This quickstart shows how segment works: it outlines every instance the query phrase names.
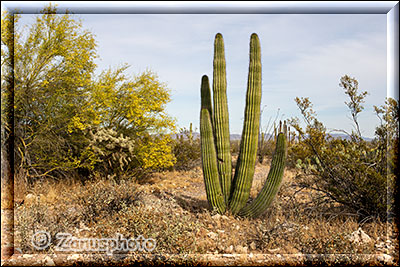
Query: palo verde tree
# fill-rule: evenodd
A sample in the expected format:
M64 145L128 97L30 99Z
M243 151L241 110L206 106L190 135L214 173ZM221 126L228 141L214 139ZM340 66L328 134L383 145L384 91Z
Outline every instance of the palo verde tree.
M93 34L83 30L80 22L73 19L70 14L57 15L55 7L49 6L44 9L41 15L36 16L35 22L24 32L20 31L19 15L14 15L14 63L15 125L16 163L20 170L24 170L26 176L33 177L79 167L79 137L71 135L67 131L81 116L85 116L84 104L95 67L94 60L96 56L96 46ZM7 29L2 29L2 59L7 57L11 48L5 37L8 35ZM2 18L2 26L4 21L10 21L12 15L5 13ZM6 72L4 76L12 75ZM8 78L2 76L2 80Z
M25 26L23 32L19 24L19 16L6 13L2 14L2 62L7 59L12 47L14 52L15 132L15 144L16 166L24 177L31 178L48 176L55 177L69 176L73 173L87 173L101 167L107 162L107 169L112 165L111 172L114 168L124 171L128 165L132 168L154 169L172 166L174 160L166 131L174 129L174 122L165 111L165 105L170 99L170 94L166 85L160 82L154 73L147 71L137 76L129 77L125 74L127 66L103 71L99 76L95 76L96 43L94 35L83 28L81 21L71 14L56 14L56 8L50 5L37 15L33 24ZM3 26L12 22L15 27L14 42L9 42L9 27ZM13 74L2 65L2 81ZM6 89L2 82L2 96ZM125 143L120 141L130 139Z
M166 85L160 81L155 73L148 71L132 78L127 77L124 73L128 65L103 71L93 84L88 104L93 112L91 119L92 125L88 128L91 139L87 152L92 158L103 173L116 174L134 169L139 171L161 169L171 167L176 162L173 154L170 135L167 131L175 131L175 121L165 112L165 106L170 100L170 92Z

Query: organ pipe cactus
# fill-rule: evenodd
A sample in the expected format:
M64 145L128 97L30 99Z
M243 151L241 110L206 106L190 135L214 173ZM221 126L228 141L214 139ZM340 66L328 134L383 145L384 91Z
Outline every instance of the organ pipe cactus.
M247 204L249 197L256 164L260 119L261 91L261 58L260 43L257 34L253 33L250 40L250 59L243 130L242 134L239 154L234 176L232 176L232 167L230 149L229 118L226 91L226 68L223 37L219 32L215 37L214 48L213 75L213 93L212 97L209 82L207 75L202 76L201 91L201 105L200 124L201 146L202 166L207 196L210 207L219 213L223 213L228 210L235 215L250 217L260 216L269 206L277 192L282 179L286 154L286 123L282 132L281 127L277 138L276 149L268 176L264 186L257 196L251 203Z

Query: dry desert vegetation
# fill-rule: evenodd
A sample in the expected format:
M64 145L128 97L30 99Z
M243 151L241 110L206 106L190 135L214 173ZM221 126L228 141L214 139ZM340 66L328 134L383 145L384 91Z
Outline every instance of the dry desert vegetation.
M265 265L297 265L327 263L356 263L368 265L394 265L398 260L397 230L393 224L372 220L357 221L355 217L325 204L315 205L316 192L300 188L296 169L286 168L281 188L272 205L264 215L256 219L235 218L234 216L216 214L209 210L204 185L201 168L197 167L189 171L172 171L154 174L145 180L140 182L129 180L114 181L109 179L90 181L83 184L79 182L54 182L47 180L36 184L29 189L21 183L16 186L15 217L15 241L16 253L21 255L15 259L14 263L31 261L37 264L67 264L73 262L83 264L100 263L115 264L127 264L133 261L148 264L158 264L163 263L201 265L238 264ZM134 238L140 235L156 240L156 248L151 252L129 252L123 254L116 252L111 255L96 253L79 253L63 254L54 250L55 242L42 252L33 250L31 240L33 234L41 230L49 232L54 240L56 233L69 233L75 237L84 238L114 237L118 233L127 238ZM268 172L270 161L266 160L263 164L257 164L251 195L255 196Z

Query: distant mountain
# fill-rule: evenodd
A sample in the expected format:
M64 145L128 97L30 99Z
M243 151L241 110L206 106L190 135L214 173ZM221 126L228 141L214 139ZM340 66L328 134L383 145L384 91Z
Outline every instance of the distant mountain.
M239 134L230 134L230 140L235 141L236 140L240 140L241 139L241 135Z
M339 138L347 140L350 140L350 136L340 133L329 134L335 138ZM239 134L231 134L230 136L230 140L233 141L239 140L241 139L241 135ZM184 136L182 137L186 138L186 135L183 133L173 134L171 138L176 139L180 136ZM198 132L193 132L193 138L196 139L200 138L200 133ZM372 141L373 139L374 138L365 137L361 137L366 141ZM272 136L269 134L267 134L266 139L268 139Z
M349 140L351 139L349 135L345 134L329 134L333 137L336 138L340 138L345 140ZM372 138L366 137L362 137L362 139L364 139L366 141L371 141L374 139Z

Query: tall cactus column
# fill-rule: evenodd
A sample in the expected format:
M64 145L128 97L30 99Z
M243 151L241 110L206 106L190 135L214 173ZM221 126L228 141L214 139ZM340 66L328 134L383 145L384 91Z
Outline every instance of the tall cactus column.
M201 103L200 126L200 131L201 153L203 172L204 179L208 202L213 210L217 210L219 214L225 212L226 208L224 197L221 189L217 164L217 157L214 139L213 129L211 120L212 116L211 96L210 91L208 77L204 75L202 78L201 93Z
M268 207L271 203L274 197L277 193L283 176L284 168L284 162L286 155L286 144L285 140L287 131L285 123L283 131L279 133L277 138L275 152L271 163L271 167L267 177L267 179L263 187L255 199L251 203L240 210L239 215L247 217L256 217L260 215L265 211L265 207Z
M238 213L241 208L245 205L249 197L253 179L257 154L258 141L260 118L261 92L261 52L259 39L256 34L252 34L250 42L250 59L247 90L245 113L243 130L241 139L240 150L235 172L232 195L230 201L230 208L233 214Z
M221 34L216 34L214 45L213 78L213 83L214 121L213 120L214 126L218 168L222 192L223 193L226 204L230 195L232 175L232 167L230 147L229 117L226 90L226 67L223 38Z

